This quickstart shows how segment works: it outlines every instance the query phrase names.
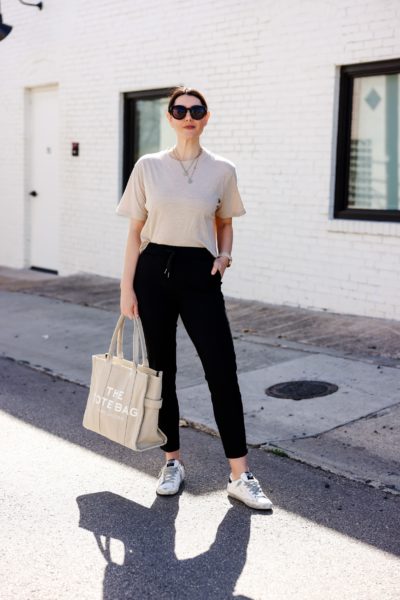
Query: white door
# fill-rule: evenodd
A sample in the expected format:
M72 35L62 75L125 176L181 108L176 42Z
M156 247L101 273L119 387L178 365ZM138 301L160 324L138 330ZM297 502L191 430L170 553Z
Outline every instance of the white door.
M28 149L28 192L30 231L30 266L37 268L58 272L59 264L59 191L58 187L59 175L59 135L58 112L58 86L53 86L32 89L28 97L29 107L28 112L29 126Z

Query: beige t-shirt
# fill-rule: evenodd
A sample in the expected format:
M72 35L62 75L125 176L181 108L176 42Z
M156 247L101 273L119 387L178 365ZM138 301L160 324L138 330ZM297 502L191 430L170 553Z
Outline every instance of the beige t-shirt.
M229 160L211 152L204 147L198 160L192 183L188 183L180 162L170 155L171 148L157 152L145 154L138 159L134 166L122 197L116 209L117 214L145 221L141 234L140 252L142 252L149 242L179 246L205 247L216 257L217 252L215 216L222 218L240 216L246 213L237 185L236 166ZM193 160L183 161L187 170Z

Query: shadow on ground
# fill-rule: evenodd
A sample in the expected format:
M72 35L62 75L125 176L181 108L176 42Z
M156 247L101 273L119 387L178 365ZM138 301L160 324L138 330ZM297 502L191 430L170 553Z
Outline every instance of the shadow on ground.
M400 498L295 461L260 450L254 449L249 451L251 465L274 504L276 510L284 510L396 555L400 555ZM143 453L135 453L83 428L82 422L88 391L86 387L76 385L16 363L10 359L0 358L0 409L27 424L39 428L71 443L152 476L156 479L162 460L162 454L159 449ZM136 526L145 529L146 520L155 518L161 529L168 523L167 531L162 532L166 552L172 556L167 560L174 561L172 550L173 526L169 510L175 515L178 505L155 502L150 510L108 493L101 493L81 501L81 525L100 535L105 514L110 530L103 535L111 535L111 530L120 527L122 532L127 522L123 515L127 510L132 536ZM227 467L220 440L205 433L184 428L181 432L186 465L190 473L185 493L200 495L224 489L227 481ZM242 534L246 537L251 510L236 504L234 510L230 510L217 537L229 534L235 539L234 530L238 525L245 528ZM235 528L229 524L233 511L237 516ZM125 542L128 548L133 542L129 534ZM104 514L95 506L106 507Z
M141 598L235 598L251 600L244 596L233 595L236 583L245 565L250 533L251 512L247 511L238 519L234 509L229 509L218 528L214 542L207 551L193 558L179 560L175 553L175 521L179 508L179 496L156 498L152 506L148 508L109 492L99 493L77 497L80 514L79 526L91 531L107 564L104 574L102 600ZM115 562L112 557L112 545L115 539L122 542L124 549L122 561Z

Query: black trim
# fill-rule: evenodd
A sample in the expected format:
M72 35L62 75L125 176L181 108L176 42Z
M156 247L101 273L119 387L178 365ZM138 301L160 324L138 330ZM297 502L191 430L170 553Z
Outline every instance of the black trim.
M351 119L353 104L353 85L355 77L366 77L376 75L400 74L400 58L383 61L346 65L340 68L339 109L337 139L335 183L334 218L360 220L387 221L400 221L400 210L391 210L348 208L348 201L350 158Z
M29 266L30 270L36 271L53 274L58 275L58 270L51 269L47 268L34 266Z

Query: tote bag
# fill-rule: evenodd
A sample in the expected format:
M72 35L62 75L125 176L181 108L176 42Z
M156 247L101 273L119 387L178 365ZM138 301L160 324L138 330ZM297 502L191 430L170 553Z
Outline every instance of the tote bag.
M143 330L140 318L133 317L133 361L128 361L123 354L123 330L126 318L121 313L112 336L108 352L103 354L92 355L92 369L89 394L83 419L84 427L135 451L143 451L158 447L166 443L168 437L158 428L158 418L161 405L162 372L149 368L147 352ZM114 352L117 343L117 356Z

